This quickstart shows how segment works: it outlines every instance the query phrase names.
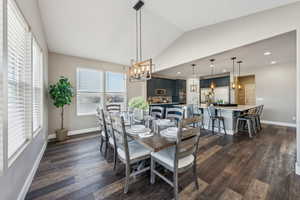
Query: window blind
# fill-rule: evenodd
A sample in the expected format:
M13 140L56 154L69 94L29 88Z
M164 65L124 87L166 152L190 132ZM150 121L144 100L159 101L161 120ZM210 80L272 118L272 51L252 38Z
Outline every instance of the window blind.
M11 158L25 143L30 136L32 131L31 118L31 95L32 97L31 88L31 39L29 31L29 28L26 23L13 0L7 0L7 28L8 56L7 60L8 64L7 84L8 96L8 158Z
M33 132L35 135L40 128L41 128L42 124L42 82L41 84L42 77L43 57L41 49L35 39L33 37L32 50L32 68L33 66L32 73L32 77L33 75L32 82L33 89L32 108Z
M4 162L3 153L4 149L3 148L3 2L4 1L0 0L0 171L4 170L3 169L3 160Z

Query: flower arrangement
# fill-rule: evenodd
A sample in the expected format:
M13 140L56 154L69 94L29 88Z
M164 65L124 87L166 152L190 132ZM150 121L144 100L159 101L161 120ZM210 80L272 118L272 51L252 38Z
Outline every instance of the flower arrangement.
M145 101L143 97L139 96L140 97L135 97L130 100L128 105L130 108L134 108L142 110L148 110L149 108L149 103L148 105L147 101Z

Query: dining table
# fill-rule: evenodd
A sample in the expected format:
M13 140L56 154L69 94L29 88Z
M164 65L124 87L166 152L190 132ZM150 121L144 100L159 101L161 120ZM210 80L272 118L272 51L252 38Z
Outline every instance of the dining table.
M134 140L139 143L153 152L157 152L167 148L175 145L176 143L176 138L171 139L163 136L160 133L157 128L153 128L152 130L148 128L147 132L148 131L150 132L148 136L140 136L143 135L143 132L138 133L140 134L134 133L133 134L130 130L130 128L129 126L126 130L128 136ZM167 129L169 127L173 127L176 125L172 122L167 125L163 126L164 129ZM151 119L155 124L158 124L163 120L159 119L155 120Z

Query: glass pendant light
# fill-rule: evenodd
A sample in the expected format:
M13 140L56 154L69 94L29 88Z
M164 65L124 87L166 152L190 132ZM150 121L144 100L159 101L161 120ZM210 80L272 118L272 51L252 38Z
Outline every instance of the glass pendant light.
M240 71L241 63L243 63L241 60L237 62L239 65L239 69L238 67L239 72L237 73L239 73L238 77L240 77ZM238 80L238 86L237 86L239 90L240 88L241 90L242 86L239 82Z
M210 59L210 61L211 65L210 63L211 71L211 76L215 75L214 74L214 70L215 66L214 63L215 59ZM213 80L212 80L210 84L210 87L213 91L215 89L216 85Z
M195 68L196 64L192 64L192 68L193 78L193 82L190 86L190 92L197 92L197 84L195 84L194 80L195 82Z
M233 80L231 85L232 89L236 89L236 83L235 68L235 63L236 57L233 57L231 58L233 65L232 64L233 69L232 67L232 72Z

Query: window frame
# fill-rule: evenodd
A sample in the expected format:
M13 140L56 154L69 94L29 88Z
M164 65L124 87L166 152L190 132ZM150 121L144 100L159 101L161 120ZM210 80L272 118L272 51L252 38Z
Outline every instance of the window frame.
M106 100L107 93L108 94L119 94L124 95L124 100L125 109L127 109L127 103L128 99L127 94L127 74L123 72L121 72L111 71L98 69L85 67L77 67L76 70L76 116L95 116L97 113L95 108L95 111L91 113L79 113L78 110L79 103L78 98L78 94L83 93L89 93L100 94L100 95L102 102L101 106L105 107L107 105ZM103 91L101 92L78 92L79 72L79 71L83 69L84 70L88 70L100 72L102 73L102 76L101 83L103 87ZM125 91L123 92L107 92L106 89L106 74L110 72L113 73L123 74L124 76L124 87Z

